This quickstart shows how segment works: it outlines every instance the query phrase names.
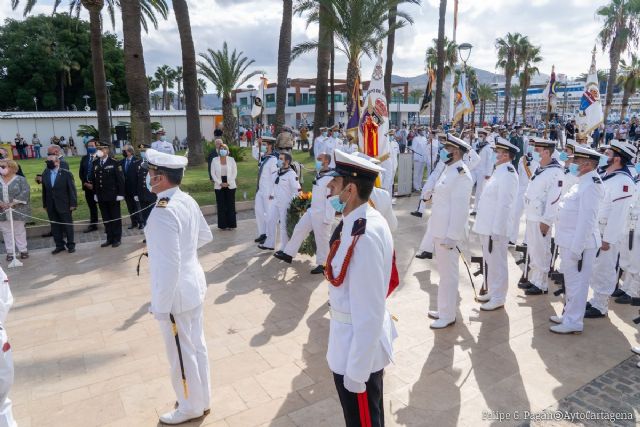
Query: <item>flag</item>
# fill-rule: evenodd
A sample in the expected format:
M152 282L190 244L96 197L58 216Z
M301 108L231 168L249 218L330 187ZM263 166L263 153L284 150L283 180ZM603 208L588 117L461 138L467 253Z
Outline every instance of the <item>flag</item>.
M427 84L424 96L421 105L419 115L427 115L428 111L427 111L430 104L432 100L433 84L435 80L435 72L430 66L427 70Z
M358 138L361 152L371 156L383 156L389 152L389 145L386 136L389 129L389 116L384 85L384 80L382 48L373 71L360 119ZM377 132L379 136L375 142L369 140L369 144L365 143L365 125L367 122L367 118L371 118L374 123L378 125ZM371 147L372 142L376 147Z
M556 86L557 86L555 70L555 66L552 66L552 70L551 74L550 79L544 91L543 90L543 95L548 101L548 107L551 112L555 111L556 106L557 102L557 97Z
M353 136L355 141L358 137L358 129L360 121L362 108L362 88L359 74L358 74L353 90L352 97L352 101L350 105L348 105L348 115L347 128L346 133Z
M264 95L265 89L268 85L268 80L262 75L260 85L252 107L251 115L254 119L258 117L262 114L264 107Z
M578 115L576 119L576 123L580 134L588 135L604 122L604 115L601 100L600 86L598 80L595 57L595 48L593 49L591 65L588 76L585 83L585 87L580 102Z
M455 97L454 106L453 126L463 117L463 115L468 113L473 112L474 109L466 89L466 72L461 72Z

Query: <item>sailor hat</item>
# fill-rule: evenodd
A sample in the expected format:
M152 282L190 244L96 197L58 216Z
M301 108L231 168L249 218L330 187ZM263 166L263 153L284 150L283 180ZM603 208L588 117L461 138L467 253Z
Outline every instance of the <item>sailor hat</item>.
M261 139L263 142L270 143L272 144L276 142L276 138L269 136L262 136Z
M573 158L584 158L592 160L598 161L604 156L596 151L594 150L578 144L574 146L574 153Z
M335 168L327 174L328 176L341 177L348 177L361 178L374 181L384 169L376 164L372 161L362 157L358 154L349 154L337 149L334 150Z
M556 145L554 141L534 136L532 136L528 139L533 142L534 146L537 147L550 148L555 149Z
M495 148L498 149L504 149L514 154L520 153L520 149L516 146L506 139L501 137L497 137L495 143Z
M468 143L461 139L455 136L450 133L448 133L446 137L446 141L444 141L445 145L450 145L459 148L464 152L467 152L471 150L471 146Z
M149 149L151 147L150 144L143 143L138 145L138 149L139 151L143 151Z
M367 154L360 152L356 152L358 153L353 153L353 155L360 157L373 163L374 164L379 165L377 164L382 163L378 159L367 155Z
M629 160L635 159L637 152L637 148L631 143L625 140L619 140L613 139L610 144L610 149L614 151L617 154Z
M153 170L163 169L166 170L171 170L184 169L188 163L188 157L169 154L158 151L150 148L146 150L146 168Z
M99 140L94 140L96 147L96 148L100 149L101 148L110 148L110 145L104 142L98 141Z
M487 134L491 133L484 128L477 128L476 131L477 134L479 134L481 133L485 135L489 135Z

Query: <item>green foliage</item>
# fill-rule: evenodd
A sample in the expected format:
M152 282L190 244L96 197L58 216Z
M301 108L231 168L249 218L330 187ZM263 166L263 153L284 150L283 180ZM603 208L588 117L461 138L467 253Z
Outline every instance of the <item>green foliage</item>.
M92 125L80 125L78 129L76 134L78 137L91 136L95 139L99 139L99 132L97 128Z
M15 110L35 110L33 97L37 97L38 110L59 110L62 102L61 90L64 90L64 108L71 110L74 104L80 110L85 104L83 95L92 96L88 103L93 104L94 95L89 26L87 22L71 17L67 14L56 14L52 16L41 15L29 17L22 21L7 19L0 28L0 109ZM106 76L108 80L114 83L112 90L112 105L128 104L124 74L124 56L121 43L115 35L106 33L103 37L103 44Z
M241 162L245 161L246 157L247 148L243 147L240 147L236 145L230 145L229 148L229 156L233 157L236 162Z
M290 239L295 227L300 219L311 205L311 198L307 196L302 197L298 196L292 200L287 211L286 223L287 233ZM307 236L301 245L298 252L304 254L312 256L315 255L317 249L313 232L311 232L309 236Z

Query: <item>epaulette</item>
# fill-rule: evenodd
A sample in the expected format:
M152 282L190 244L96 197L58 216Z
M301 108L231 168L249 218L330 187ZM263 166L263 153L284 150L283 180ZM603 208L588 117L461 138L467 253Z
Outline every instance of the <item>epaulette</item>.
M465 172L463 167L459 166L458 168L457 166L457 170L459 174L464 174Z
M594 183L598 184L602 184L602 181L600 177L592 177Z
M512 173L516 172L515 171L515 169L511 166L507 166L507 170Z
M168 205L170 198L166 197L165 198L159 199L157 203L156 202L156 207L161 208L166 208Z
M354 236L362 235L365 233L366 227L366 219L364 218L359 218L354 222L351 235Z

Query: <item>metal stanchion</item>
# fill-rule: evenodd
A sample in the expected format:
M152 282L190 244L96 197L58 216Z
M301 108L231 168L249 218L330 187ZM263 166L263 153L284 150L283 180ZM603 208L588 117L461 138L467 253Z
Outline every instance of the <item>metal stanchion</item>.
M19 267L23 266L23 262L19 261L16 255L16 246L14 230L13 215L13 209L10 207L8 211L9 218L11 229L11 241L13 256L13 260L9 263L8 267L11 268Z

